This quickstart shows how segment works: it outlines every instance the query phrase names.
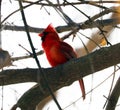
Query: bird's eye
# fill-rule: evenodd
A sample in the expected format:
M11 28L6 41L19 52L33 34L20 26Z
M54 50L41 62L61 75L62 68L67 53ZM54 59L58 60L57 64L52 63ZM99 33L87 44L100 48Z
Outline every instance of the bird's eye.
M43 37L47 35L49 33L47 32L43 32Z
M41 39L43 42L48 34L48 32L43 32L43 37L42 35Z

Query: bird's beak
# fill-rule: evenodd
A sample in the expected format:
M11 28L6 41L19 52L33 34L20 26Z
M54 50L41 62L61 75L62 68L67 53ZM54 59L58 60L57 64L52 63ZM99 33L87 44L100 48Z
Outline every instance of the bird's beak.
M39 33L38 36L42 37L43 35L43 33Z

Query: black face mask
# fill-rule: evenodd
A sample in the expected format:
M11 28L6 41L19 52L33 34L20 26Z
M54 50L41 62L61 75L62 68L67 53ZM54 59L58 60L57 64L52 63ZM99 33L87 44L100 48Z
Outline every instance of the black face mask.
M46 35L49 33L47 32L43 32L43 36L41 36L41 40L44 41L45 41Z

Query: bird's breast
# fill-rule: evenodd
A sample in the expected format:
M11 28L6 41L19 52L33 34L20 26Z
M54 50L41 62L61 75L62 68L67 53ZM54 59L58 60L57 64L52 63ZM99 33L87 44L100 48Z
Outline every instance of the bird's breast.
M47 47L46 46L45 52L48 60L52 67L53 66L57 66L57 65L65 63L67 60L64 54L60 48L58 44L54 45L51 46Z

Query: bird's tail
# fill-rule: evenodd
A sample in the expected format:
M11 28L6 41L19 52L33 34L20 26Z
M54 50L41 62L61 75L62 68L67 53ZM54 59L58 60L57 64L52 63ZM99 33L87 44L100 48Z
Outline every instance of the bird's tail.
M84 83L83 79L81 79L80 78L79 83L82 93L83 100L84 100L86 96Z

